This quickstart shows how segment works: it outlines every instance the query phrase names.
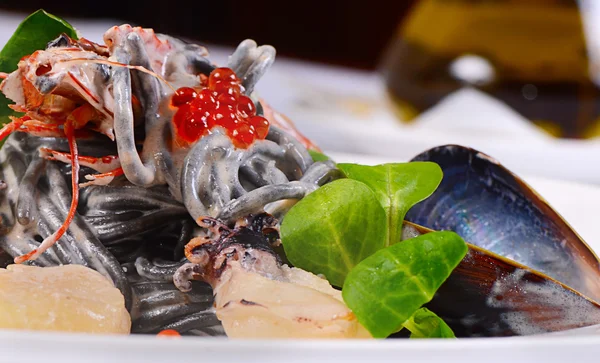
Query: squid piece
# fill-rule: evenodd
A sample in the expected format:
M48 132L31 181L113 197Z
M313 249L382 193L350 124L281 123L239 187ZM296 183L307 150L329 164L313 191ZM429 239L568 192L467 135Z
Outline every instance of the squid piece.
M194 238L186 247L186 256L190 262L180 267L173 277L176 286L184 292L191 288L191 279L197 279L209 283L213 289L216 314L228 336L234 338L370 338L369 334L342 300L341 292L335 289L324 279L306 271L284 265L270 246L279 239L275 219L266 213L248 217L233 230L211 218L203 218L198 223L208 231L206 236Z
M111 281L92 269L79 265L66 265L46 268L22 265L10 265L5 269L0 269L0 328L14 329L45 330L74 332L128 334L131 326L131 320L125 305L123 296L118 289L114 287Z
M215 296L216 313L229 337L238 338L366 338L370 336L343 302L341 292L332 288L326 280L306 271L296 268L290 268L285 265L281 266L279 280L272 279L260 273L248 271L238 261L231 261L228 268L213 285Z

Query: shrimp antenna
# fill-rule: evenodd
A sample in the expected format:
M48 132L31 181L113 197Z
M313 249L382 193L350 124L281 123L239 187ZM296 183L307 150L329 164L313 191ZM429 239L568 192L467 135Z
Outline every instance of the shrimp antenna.
M142 66L135 66L121 63L107 60L94 59L78 58L74 58L72 59L61 61L56 62L59 63L95 63L102 64L119 67L122 67L135 70L152 75L164 83L176 93L176 90L171 84L158 74Z

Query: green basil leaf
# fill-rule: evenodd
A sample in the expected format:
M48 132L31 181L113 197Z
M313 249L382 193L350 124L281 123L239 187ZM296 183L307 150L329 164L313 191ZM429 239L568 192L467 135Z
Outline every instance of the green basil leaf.
M321 161L326 161L331 159L326 155L317 151L313 150L308 150L309 153L313 160L314 161L316 162Z
M387 227L385 213L374 194L364 183L348 179L340 179L325 185L308 195L291 208L283 220L280 231L282 243L288 260L295 266L317 274L324 274L333 286L342 286L349 271L363 259L384 247Z
M437 164L430 162L412 162L408 163L392 163L374 166L341 163L336 166L349 178L360 181L369 186L375 193L385 210L388 220L389 231L386 246L393 245L401 240L402 226L405 215L412 206L430 196L438 187L443 177L443 172Z
M21 58L34 52L41 49L45 49L48 43L57 38L60 34L65 33L69 36L76 39L77 35L75 29L67 22L57 17L42 10L38 10L26 18L18 27L15 32L0 52L0 72L9 73L15 71ZM0 93L0 125L10 121L8 116L17 114L7 106L13 102Z
M411 332L410 338L456 338L451 328L439 317L434 313L426 308L421 308L414 313L408 321L402 325Z
M467 245L460 236L453 232L444 231L427 233L380 250L361 262L347 275L342 292L345 303L354 313L361 324L376 338L384 338L399 330L408 319L424 304L430 301L437 290L467 253Z

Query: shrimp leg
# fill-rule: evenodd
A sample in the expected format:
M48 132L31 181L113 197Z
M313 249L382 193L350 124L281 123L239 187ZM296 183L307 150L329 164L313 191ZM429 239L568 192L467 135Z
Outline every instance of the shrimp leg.
M16 118L12 118L11 122L8 123L3 126L0 130L0 141L3 140L15 131L22 125L22 121L21 120Z
M82 166L88 167L100 173L108 173L120 167L118 156L112 155L97 157L79 155L78 158L79 164ZM71 154L44 147L40 148L40 156L47 160L57 160L66 163L70 163L72 159Z

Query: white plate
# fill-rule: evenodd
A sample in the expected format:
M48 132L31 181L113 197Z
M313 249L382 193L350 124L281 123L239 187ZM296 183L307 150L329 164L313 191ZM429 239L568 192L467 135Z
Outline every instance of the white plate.
M161 363L170 362L259 362L263 363L328 362L445 362L449 363L563 362L572 360L578 363L597 362L600 355L600 326L573 332L584 336L549 336L485 339L465 339L449 341L427 340L343 341L267 341L259 340L235 341L218 338L194 338L168 339L149 336L96 336L71 334L0 331L0 362L42 362L46 363L93 362ZM385 123L361 124L364 119L386 119L389 115L382 113L381 89L374 74L316 66L300 62L284 62L279 61L259 86L259 90L274 105L294 118L300 127L323 146L345 151L392 154L399 158L408 158L433 145L455 141L442 132L408 130L392 130ZM527 143L516 144L513 140L496 140L492 144L482 135L471 135L488 148L481 149L495 156L511 167L541 175L599 182L600 168L586 170L588 163L576 163L591 154L586 143L563 142L544 148L529 147ZM596 251L600 251L600 231L597 227L599 214L596 207L600 204L600 189L585 185L524 176L526 180L550 202ZM0 44L6 40L23 17L0 13ZM87 37L98 40L102 31L114 22L85 23L74 21ZM393 160L343 154L330 154L335 160L373 164ZM215 58L224 59L226 52L217 50ZM312 102L312 112L305 112L307 101ZM366 139L378 140L367 144ZM333 114L338 120L330 121Z
M94 336L77 334L0 331L0 362L23 362L27 361L52 363L85 362L163 363L168 362L217 362L221 363L238 362L285 363L308 362L348 363L353 362L441 362L452 363L561 362L574 360L578 363L597 362L600 355L600 325L570 332L531 337L462 339L449 341L443 340L330 341L301 341L229 340L222 338L198 338L188 337L179 339L161 338L150 336ZM600 252L600 233L596 230L598 214L595 209L600 203L600 188L566 182L557 181L525 176L525 180L537 190L574 226L593 248ZM339 162L356 162L366 164L375 164L394 160L336 153L327 153Z
M215 362L222 363L245 362L278 363L322 362L333 363L371 362L375 363L400 362L487 363L527 362L560 363L572 361L579 363L592 362L597 363L600 352L600 336L563 337L559 336L500 338L485 338L450 340L317 341L245 340L228 340L224 338L159 338L148 336L126 336L122 337L10 332L0 332L0 361L5 362L81 363L108 362L120 363Z

